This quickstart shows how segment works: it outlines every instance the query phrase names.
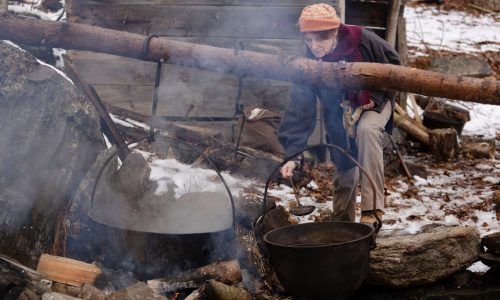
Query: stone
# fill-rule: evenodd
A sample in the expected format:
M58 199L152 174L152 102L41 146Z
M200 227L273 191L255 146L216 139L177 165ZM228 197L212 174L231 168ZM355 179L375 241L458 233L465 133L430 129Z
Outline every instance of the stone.
M494 269L500 270L500 256L494 254L489 252L485 252L487 253L480 253L479 257L482 263Z
M371 251L370 260L370 267L365 284L372 286L394 288L404 288L416 285L429 284L451 276L460 271L465 269L478 260L480 251L480 235L478 229L471 227L454 227L438 226L428 227L424 233L401 235L391 235L377 236L377 247Z
M42 299L42 297L29 289L26 288L23 292L19 295L18 300L38 300Z
M153 290L147 284L143 282L140 282L121 290L115 292L108 296L106 300L136 300L151 299L158 300L167 300L167 298L163 296L159 295L155 295Z
M451 74L461 76L484 77L490 76L494 74L494 72L486 59L478 57L460 56L438 56L431 59L429 69L434 71L447 74Z
M94 286L90 284L86 283L81 287L81 291L79 293L79 297L80 297L85 300L106 300L106 296L103 291L102 291L98 289Z
M30 54L12 44L0 40L0 130L0 190L9 189L10 200L0 197L0 207L9 209L0 213L0 252L13 257L29 267L34 268L40 255L53 250L57 227L63 211L84 176L100 152L106 148L100 127L100 118L92 104L57 70L38 61ZM8 201L18 201L22 208L9 206ZM19 229L12 234L14 227Z
M63 294L55 292L47 292L49 293L44 293L42 296L42 300L77 300L82 298L78 298Z
M495 232L497 233L490 234L483 237L481 241L482 246L486 247L488 250L497 255L500 255L500 232Z
M494 204L497 204L495 205L500 206L500 190L497 190L493 192L493 200Z

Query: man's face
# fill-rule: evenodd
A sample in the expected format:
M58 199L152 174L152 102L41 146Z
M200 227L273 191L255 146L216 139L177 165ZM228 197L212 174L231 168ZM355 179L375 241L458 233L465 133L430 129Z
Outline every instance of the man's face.
M338 31L335 31L326 39L319 34L315 32L306 32L304 35L304 39L307 46L313 54L318 59L323 57L327 54L331 52L336 44L336 40Z

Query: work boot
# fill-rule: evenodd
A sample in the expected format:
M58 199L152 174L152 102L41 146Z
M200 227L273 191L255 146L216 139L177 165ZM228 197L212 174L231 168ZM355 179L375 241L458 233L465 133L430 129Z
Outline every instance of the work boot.
M377 222L377 220L373 213L373 210L369 210L365 211L362 211L361 214L361 218L360 223L366 223L372 225L376 222ZM378 217L382 220L382 217L384 213L382 210L378 209L376 211Z

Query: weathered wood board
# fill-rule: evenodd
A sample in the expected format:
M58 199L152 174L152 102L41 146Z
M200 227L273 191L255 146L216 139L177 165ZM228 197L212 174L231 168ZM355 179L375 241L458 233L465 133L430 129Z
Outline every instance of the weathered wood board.
M110 0L90 1L66 0L66 9L69 21L78 22L143 34L155 34L164 35L172 39L234 49L241 49L288 56L303 56L304 48L297 26L297 20L303 7L311 3L328 2L338 9L339 1L283 0L186 0ZM159 90L158 115L177 117L215 117L230 118L235 116L239 81L235 76L184 68L164 64ZM95 88L101 98L109 105L133 111L143 115L150 115L156 74L156 64L109 55L82 51L69 51L68 55L74 62L85 80ZM289 100L291 83L244 77L240 103L247 107L264 107L278 112L283 112ZM222 122L226 128L222 131L232 135L234 127L227 122Z

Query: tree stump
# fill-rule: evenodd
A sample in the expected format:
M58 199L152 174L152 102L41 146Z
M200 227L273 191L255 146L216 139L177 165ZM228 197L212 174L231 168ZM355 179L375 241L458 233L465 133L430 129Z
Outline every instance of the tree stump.
M431 149L432 153L434 157L437 161L448 161L457 159L459 151L458 142L458 135L456 130L451 128L446 128L444 129L437 129L429 131L429 145Z
M378 236L377 241L377 248L371 252L369 273L365 282L370 285L375 286L395 288L402 288L415 285L434 283L438 280L445 278L461 270L465 269L478 260L480 251L480 234L476 228L468 227L452 227L438 226L422 233L398 236Z

